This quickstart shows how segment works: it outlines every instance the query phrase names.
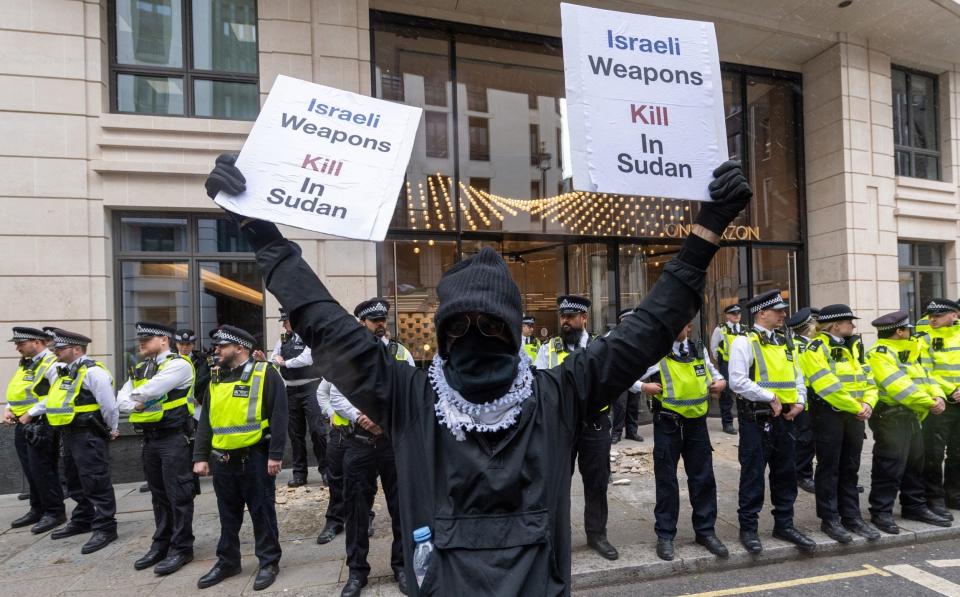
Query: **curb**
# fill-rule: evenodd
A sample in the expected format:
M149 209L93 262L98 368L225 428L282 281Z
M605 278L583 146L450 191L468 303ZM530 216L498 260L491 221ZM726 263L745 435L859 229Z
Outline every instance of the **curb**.
M697 550L698 555L677 558L670 562L656 559L654 545L636 545L624 547L619 563L609 562L592 553L580 552L573 564L572 589L576 591L662 579L680 575L725 571L833 555L862 552L930 542L960 537L960 526L945 528L909 521L898 521L902 532L898 535L883 534L879 541L871 542L856 536L851 544L841 545L820 532L807 533L817 544L816 551L810 555L803 555L792 545L773 538L767 533L761 535L765 550L759 555L748 554L738 541L726 543L731 552L728 559L719 559L709 554L702 547L689 543L677 543L678 552Z

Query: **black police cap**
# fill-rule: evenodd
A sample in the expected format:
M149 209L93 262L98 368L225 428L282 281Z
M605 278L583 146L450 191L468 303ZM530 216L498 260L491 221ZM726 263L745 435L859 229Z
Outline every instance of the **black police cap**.
M785 324L787 327L792 329L797 328L802 328L814 322L812 311L809 307L804 307L786 319Z
M821 308L817 318L819 323L829 323L839 321L859 319L848 305L842 304L833 304Z
M359 303L355 308L354 316L361 320L368 319L383 319L387 318L389 312L390 304L387 300L381 297L375 297Z
M755 314L761 311L770 309L777 310L783 310L789 307L787 303L783 300L780 289L776 289L761 294L754 297L745 303L751 314Z
M235 344L251 350L255 342L254 338L251 334L244 330L235 326L227 325L222 325L213 335L214 344L218 345L231 344Z
M592 303L589 298L575 295L562 295L557 298L558 311L560 314L587 313L591 307Z
M960 304L952 300L944 298L934 298L928 304L925 309L925 313L930 314L941 314L953 311L960 311Z
M91 341L91 339L81 334L57 328L54 331L54 344L56 348L61 348L69 346L87 346Z
M174 337L175 330L171 327L163 324L142 321L135 324L136 332L136 336L139 338L144 338L158 336Z
M909 314L905 311L901 310L883 315L872 321L871 323L879 332L895 330L902 328L910 328L915 327L910 323Z
M197 338L195 332L190 329L180 329L174 334L174 338L175 342L180 343L195 343Z
M725 308L724 311L725 314L740 314L742 310L739 304L732 304Z
M43 330L29 327L18 326L12 328L13 335L9 341L16 343L33 340L45 341L48 339L48 335Z

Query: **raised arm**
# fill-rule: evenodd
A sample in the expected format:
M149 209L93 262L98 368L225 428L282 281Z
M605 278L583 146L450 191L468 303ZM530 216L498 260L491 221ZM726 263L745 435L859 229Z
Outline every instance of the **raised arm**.
M391 402L408 386L404 381L418 371L391 358L383 344L366 330L335 300L315 273L302 258L300 247L282 236L278 228L273 223L231 215L237 222L248 241L256 251L256 259L267 289L275 296L289 315L294 330L314 352L313 360L322 364L322 376L339 388L352 404L385 429L391 426ZM220 191L236 195L245 189L245 179L233 164L235 156L221 155L206 184L208 195L214 197Z
M720 236L729 224L749 202L752 192L740 168L739 162L728 161L715 170L710 190L713 201L702 203L695 223L677 256L666 265L660 279L631 316L625 318L609 335L597 339L585 350L575 352L557 368L548 373L558 376L563 393L572 393L583 414L595 412L607 405L670 351L673 341L684 326L692 320L701 307L707 267L719 247Z

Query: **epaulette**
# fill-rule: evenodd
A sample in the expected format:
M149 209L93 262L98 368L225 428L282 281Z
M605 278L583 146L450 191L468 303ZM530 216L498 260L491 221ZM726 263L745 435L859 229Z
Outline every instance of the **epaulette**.
M886 346L881 345L873 348L876 352L885 354L889 351L888 350Z
M815 351L819 351L822 346L823 346L823 342L822 339L815 339L809 343L808 348Z

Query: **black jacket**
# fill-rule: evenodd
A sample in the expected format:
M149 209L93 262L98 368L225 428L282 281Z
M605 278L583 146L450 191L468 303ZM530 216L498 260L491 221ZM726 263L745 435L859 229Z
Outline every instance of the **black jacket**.
M434 408L435 396L426 371L390 359L384 344L361 326L333 298L300 255L299 247L288 241L276 241L256 253L267 286L291 316L292 327L311 346L325 378L338 387L353 404L384 428L393 441L398 473L403 547L407 578L413 579L413 530L425 526L432 529L435 551L422 588L411 582L410 595L566 595L570 593L570 518L571 448L581 420L613 400L670 350L674 337L700 308L705 272L674 259L636 313L586 349L573 353L558 368L535 371L533 396L525 402L519 422L491 446L489 436L469 432L466 441L457 442L449 430L437 424Z

